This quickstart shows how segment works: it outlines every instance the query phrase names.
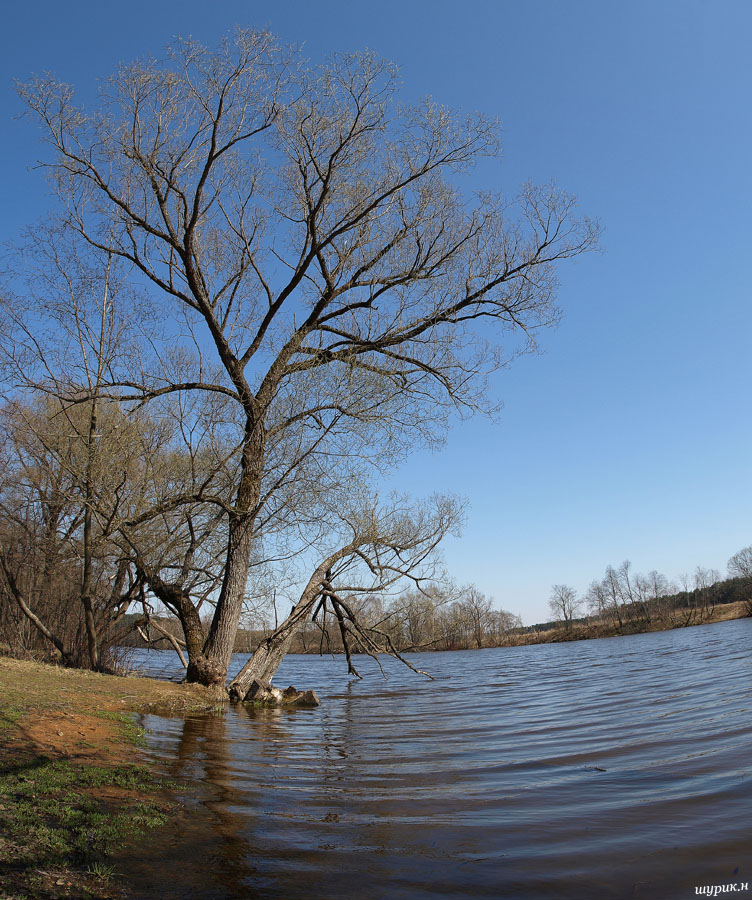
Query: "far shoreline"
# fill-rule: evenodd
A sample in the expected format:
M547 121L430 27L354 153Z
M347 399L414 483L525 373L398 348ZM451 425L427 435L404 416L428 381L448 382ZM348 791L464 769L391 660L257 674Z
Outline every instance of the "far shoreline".
M537 644L558 643L616 637L626 637L634 635L675 630L752 617L749 601L737 601L731 603L715 605L704 609L697 607L674 610L669 616L653 618L649 621L625 622L621 625L616 625L601 618L592 617L574 622L569 626L544 624L532 626L523 634L511 635L505 646L515 646Z
M542 623L509 632L501 642L486 641L480 646L437 646L433 644L401 648L401 653L416 653L471 652L509 647L564 643L632 636L683 629L752 617L750 610L750 601L736 601L703 608L691 607L676 609L665 615L651 617L650 621L640 620L624 621L621 626L599 617L590 617L572 622L569 627L556 623ZM341 647L332 646L321 651L317 646L304 650L296 648L289 651L287 655L299 657L325 656L338 656L344 653ZM234 653L252 655L256 645L263 638L259 637L250 646L244 636L242 642L246 646L235 646ZM172 650L170 645L166 641L153 644L151 649ZM123 652L131 649L148 650L150 645L145 644L138 647L122 646ZM352 655L361 656L363 651L352 647Z

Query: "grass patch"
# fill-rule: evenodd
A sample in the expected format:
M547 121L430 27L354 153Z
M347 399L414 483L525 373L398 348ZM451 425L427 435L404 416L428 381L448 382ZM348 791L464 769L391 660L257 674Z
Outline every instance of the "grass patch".
M116 723L119 727L119 733L124 741L138 747L145 748L147 745L144 729L136 723L130 715L123 713L114 712L105 710L99 710L93 713L97 718Z
M39 868L92 864L107 856L122 839L146 827L155 827L165 823L168 808L163 800L149 797L163 788L145 767L137 765L89 766L31 756L2 760L0 767L0 841L11 843L15 866ZM102 789L116 788L119 802L115 803ZM126 791L139 795L130 799L122 796Z
M3 706L0 710L0 733L10 731L16 727L23 717L24 713L22 709L11 706Z
M104 863L110 853L128 838L166 823L171 808L162 795L166 785L155 778L147 768L138 764L92 765L3 750L0 756L0 897L29 898L62 897L99 898L124 896L121 889L109 883L114 871Z

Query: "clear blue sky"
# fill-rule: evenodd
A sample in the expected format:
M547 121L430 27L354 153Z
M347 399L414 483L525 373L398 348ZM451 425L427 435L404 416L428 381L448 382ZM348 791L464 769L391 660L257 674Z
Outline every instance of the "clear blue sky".
M544 355L520 360L494 384L506 406L499 425L478 419L456 426L444 453L414 457L399 478L417 494L448 489L471 501L464 537L447 545L448 566L459 581L471 581L529 623L546 618L550 586L563 581L581 590L607 566L629 558L639 572L656 568L671 577L700 565L724 570L729 555L752 542L752 509L750 388L752 153L752 4L743 0L604 3L600 0L577 2L390 0L370 4L327 0L223 0L219 3L132 0L126 4L39 0L6 8L0 56L3 150L1 240L12 240L24 224L43 217L47 204L43 176L27 168L40 151L33 123L11 119L20 110L11 79L48 69L87 93L121 61L159 50L177 33L212 44L233 24L268 26L316 60L330 51L371 48L400 64L406 100L430 93L438 102L501 117L505 134L503 166L484 166L477 174L479 186L511 190L525 179L550 180L578 196L583 209L604 225L603 251L562 268L560 302L566 317L543 341Z

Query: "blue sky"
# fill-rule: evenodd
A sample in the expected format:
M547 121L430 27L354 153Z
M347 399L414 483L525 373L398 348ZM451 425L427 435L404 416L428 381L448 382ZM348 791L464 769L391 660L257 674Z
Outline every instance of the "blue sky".
M20 109L11 80L48 69L87 93L121 61L159 50L177 33L212 44L233 24L268 26L287 42L301 44L314 61L333 50L372 49L400 64L406 101L429 95L451 106L502 118L504 139L503 164L485 163L475 174L477 186L511 191L524 180L555 181L578 197L583 211L602 221L604 250L562 267L559 299L565 313L562 325L542 338L543 355L521 359L493 383L506 407L498 424L478 419L456 425L443 453L414 456L396 480L419 494L445 489L468 497L470 505L464 537L447 545L448 567L459 582L472 582L529 623L546 618L550 586L562 581L582 590L609 565L629 558L638 572L657 568L672 578L699 565L724 570L729 555L752 542L752 501L749 343L752 326L749 274L752 196L752 64L752 5L747 2L517 2L417 0L371 4L324 0L194 2L56 3L40 0L6 10L0 48L0 112L3 134L1 241L13 240L23 225L43 218L48 205L43 175L28 168L40 151L34 123L12 118Z

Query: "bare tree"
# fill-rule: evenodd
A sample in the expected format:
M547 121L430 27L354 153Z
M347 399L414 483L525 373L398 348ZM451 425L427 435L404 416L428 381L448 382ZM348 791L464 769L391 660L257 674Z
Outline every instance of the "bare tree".
M552 187L526 186L514 201L487 193L469 201L456 180L480 159L498 154L498 128L478 115L462 118L429 101L410 108L396 106L396 70L368 53L337 56L321 67L309 67L265 32L237 30L214 53L190 41L177 41L164 58L124 66L103 86L100 104L91 113L75 106L72 88L48 78L34 79L20 93L44 127L51 155L46 163L60 197L60 227L77 238L94 260L120 260L147 289L152 327L130 357L105 372L98 393L132 408L176 398L184 432L201 422L195 408L214 404L216 428L198 441L204 455L224 463L139 514L139 525L187 506L209 505L223 521L225 543L222 580L207 636L189 650L188 679L208 683L224 683L254 556L291 557L323 546L334 515L329 499L363 479L366 468L393 465L415 442L441 443L451 411L490 410L484 377L533 345L537 331L557 321L555 264L594 247L598 230L588 219L576 220L574 200ZM154 592L165 577L147 565L140 570Z
M120 473L127 470L136 455L133 439L133 421L125 424L107 409L99 410L96 420L97 450L93 455L90 445L93 415L91 405L64 408L47 395L32 407L16 404L5 406L0 414L6 441L3 474L0 485L0 567L5 597L15 605L66 662L80 664L85 654L92 669L107 667L101 655L102 641L108 638L112 624L126 609L135 588L112 527L122 502ZM80 652L79 637L85 637L86 653Z
M728 561L727 568L730 577L752 578L752 546L748 546L735 553Z
M56 518L73 514L73 522L66 521L68 536L81 530L77 551L82 565L79 598L83 610L90 666L100 668L99 634L94 609L94 559L97 549L112 536L110 527L99 528L94 520L95 495L103 496L102 460L108 453L113 464L113 439L119 422L113 421L113 411L103 411L100 394L105 374L121 341L123 324L112 312L121 279L111 256L103 261L102 270L94 273L59 232L47 226L30 233L22 261L33 260L26 277L30 293L22 298L4 296L1 308L4 332L16 339L4 344L0 352L4 373L20 388L4 411L13 444L15 470L27 488L34 485L41 502L45 502L39 491L41 480L58 480ZM30 609L18 591L17 573L11 576L6 557L3 567L6 583L28 616ZM47 528L48 554L52 547L59 522L54 521ZM45 340L44 328L51 323L55 329L55 343ZM54 642L65 658L69 656L58 636ZM103 514L111 522L114 514ZM72 510L80 511L80 521Z
M577 617L581 608L581 600L579 599L576 590L565 584L557 584L552 586L551 595L549 602L549 608L558 621L562 621L567 629L571 628L573 619Z
M430 646L433 640L435 607L435 603L432 597L416 590L402 596L395 601L393 615L400 621L402 633L400 643L405 649L421 649Z
M699 599L700 610L703 618L713 613L715 606L715 593L712 587L720 581L720 573L714 569L706 569L700 566L697 566L694 573L694 587L695 605Z
M752 546L741 549L729 559L727 566L729 575L734 578L739 578L752 579ZM747 614L752 616L752 596L748 595L745 602Z
M495 646L503 644L511 633L523 627L521 617L508 611L501 609L492 609L489 614L488 633L490 638Z
M487 597L473 585L464 590L464 595L459 602L460 609L472 642L478 649L482 647L490 626L493 601Z
M5 332L14 338L0 346L0 355L5 383L13 386L3 413L13 457L6 467L11 490L0 498L1 509L10 530L19 528L12 506L20 490L29 506L50 510L44 525L45 558L42 581L54 555L72 554L81 566L72 577L79 583L77 601L82 606L90 667L101 668L99 626L109 629L107 611L118 618L137 596L147 616L143 587L148 574L154 573L154 592L167 596L164 585L178 579L193 616L180 616L187 636L201 606L215 588L222 568L214 555L216 515L196 504L173 505L173 495L190 496L199 480L212 480L217 492L224 465L223 449L202 447L195 434L213 434L216 417L208 403L192 410L193 422L174 398L151 408L151 419L140 406L130 408L108 394L104 384L122 361L131 355L133 322L141 312L118 259L109 253L99 271L64 231L43 227L29 232L14 261L18 278L24 277L27 291L21 296L7 294L0 306ZM23 611L68 660L74 658L59 635L38 624L50 613L33 609L12 586L39 580L18 577L32 559L20 557L16 568L4 566L5 581ZM115 606L103 599L102 586L93 583L102 577L101 560L114 557L118 574L113 583L128 589ZM205 635L200 628L192 647L202 649Z

